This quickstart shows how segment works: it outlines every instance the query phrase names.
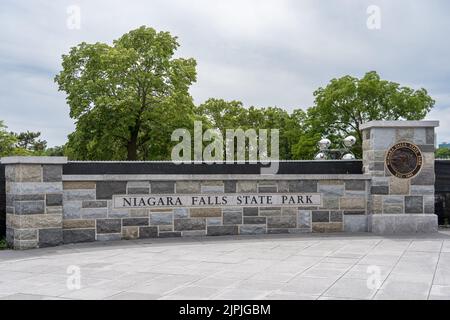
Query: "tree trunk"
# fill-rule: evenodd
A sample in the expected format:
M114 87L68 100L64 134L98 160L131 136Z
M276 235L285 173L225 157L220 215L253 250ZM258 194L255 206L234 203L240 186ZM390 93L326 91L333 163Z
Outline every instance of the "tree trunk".
M137 139L138 135L137 132L131 134L131 137L127 144L127 160L129 161L133 161L137 160Z

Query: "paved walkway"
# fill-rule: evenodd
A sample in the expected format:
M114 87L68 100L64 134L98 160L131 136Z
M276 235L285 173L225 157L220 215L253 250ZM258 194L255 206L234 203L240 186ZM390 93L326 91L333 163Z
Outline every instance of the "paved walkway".
M0 251L0 299L450 299L450 232L441 232L435 235L421 236L406 236L391 238L363 235L351 236L347 235L331 236L318 235L223 238L192 239L187 242L178 240L128 241L74 245L26 251Z

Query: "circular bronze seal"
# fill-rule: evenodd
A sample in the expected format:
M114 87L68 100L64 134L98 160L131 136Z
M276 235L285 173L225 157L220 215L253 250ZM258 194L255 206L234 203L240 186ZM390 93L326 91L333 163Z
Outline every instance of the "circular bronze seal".
M423 160L421 152L417 146L408 142L400 142L390 148L387 154L386 159L386 165L390 172L396 177L404 179L408 179L414 177L420 170L422 166Z

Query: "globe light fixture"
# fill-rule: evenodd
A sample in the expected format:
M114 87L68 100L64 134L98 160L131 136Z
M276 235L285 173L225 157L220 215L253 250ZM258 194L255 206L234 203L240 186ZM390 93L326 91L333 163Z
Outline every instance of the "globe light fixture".
M323 138L318 142L318 146L319 152L315 155L314 160L352 160L356 159L356 158L352 151L351 152L352 147L356 144L357 140L354 136L350 135L343 139L340 144L341 147L336 149L331 149L332 142L327 138Z
M349 153L345 154L342 158L342 160L354 160L355 158L355 157L352 153Z
M343 141L343 142L346 147L350 147L354 146L356 142L356 138L353 136L350 136L346 137Z
M317 155L316 153L315 160L326 160L326 156L325 153L321 152L320 151Z
M329 139L323 138L325 139L321 139L318 144L321 151L329 149L330 145L331 147L331 141Z

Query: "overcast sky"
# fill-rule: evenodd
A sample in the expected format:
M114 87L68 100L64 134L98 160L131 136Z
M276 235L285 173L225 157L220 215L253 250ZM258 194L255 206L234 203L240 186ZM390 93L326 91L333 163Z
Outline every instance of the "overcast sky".
M64 94L58 91L53 79L60 69L61 55L80 42L110 42L130 30L145 25L177 35L181 46L176 55L196 58L198 65L198 81L190 90L197 104L211 97L241 100L248 106L276 106L291 110L295 108L307 108L313 104L313 91L333 78L349 74L360 78L367 71L376 70L382 78L415 88L425 87L436 101L436 107L427 118L441 120L441 126L438 130L438 142L450 141L450 18L450 2L446 0L399 0L393 1L329 0L293 1L273 0L130 0L42 1L0 0L0 117L12 131L39 130L51 146L65 144L66 137L74 128ZM381 9L381 29L367 28L368 9L373 4ZM70 28L71 15L66 12L74 5L81 10L80 28Z

